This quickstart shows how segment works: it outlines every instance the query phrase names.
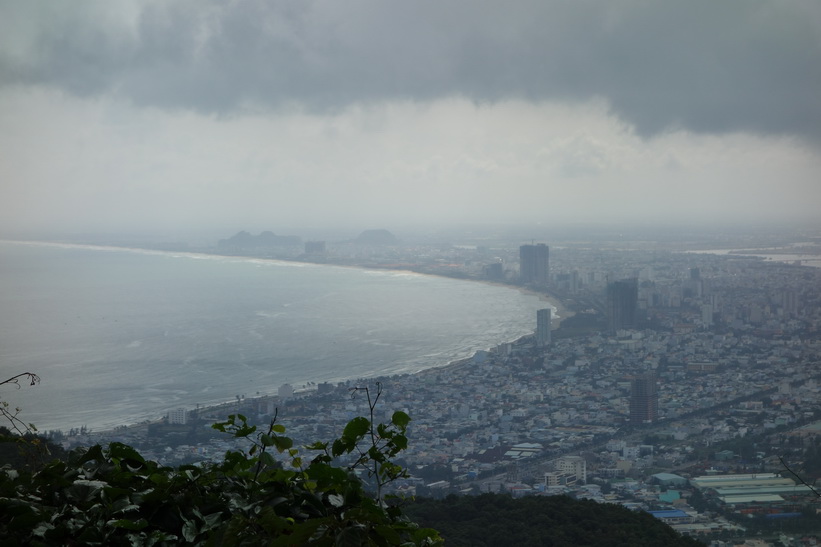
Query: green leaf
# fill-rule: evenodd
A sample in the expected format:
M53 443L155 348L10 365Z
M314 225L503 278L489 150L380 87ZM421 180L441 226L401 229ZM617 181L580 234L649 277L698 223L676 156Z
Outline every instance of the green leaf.
M343 506L345 501L343 496L336 494L330 494L328 497L328 502L333 506L338 508Z
M411 420L408 414L402 411L397 411L393 413L391 420L393 424L401 428L406 428Z
M435 529L429 528L421 528L414 531L412 536L417 544L422 542L426 540L431 541L440 539L439 533Z
M322 464L314 463L306 471L308 477L324 486L328 484L338 485L344 483L348 476L344 470L327 464Z
M365 435L369 431L370 425L370 421L364 417L356 417L349 422L344 429L342 437L350 439L357 439Z
M406 436L402 435L396 435L392 440L393 444L400 450L406 450L408 445L408 440Z
M269 467L276 467L276 461L270 453L264 452L259 457L261 462L265 465Z
M216 512L202 517L204 523L203 530L205 532L209 531L215 528L221 524L222 520L222 513Z
M293 446L293 440L288 437L281 437L279 436L274 438L274 442L276 447L279 452L283 452L289 449Z
M124 460L130 460L130 464L137 463L141 464L146 462L139 452L130 446L117 442L113 442L109 444L108 452L109 450L109 457L113 459Z
M32 531L32 535L39 537L44 537L46 533L54 529L52 525L44 522L40 522Z
M272 426L271 430L276 433L280 434L285 433L286 429L284 425L278 424L276 424Z
M149 476L149 480L154 484L161 485L169 483L168 478L165 474L159 473L154 473Z
M105 459L101 445L98 444L91 447L83 454L78 463L80 466L91 461L104 461Z
M345 453L347 448L347 444L340 439L336 439L333 443L332 448L332 456L337 457Z
M401 537L399 533L393 528L389 525L384 524L378 525L375 529L377 534L382 538L387 541L387 545L399 545L401 542Z
M197 527L195 522L191 520L187 520L182 528L182 532L184 539L190 543L193 543L198 533Z
M382 451L376 446L371 446L367 452L369 458L374 461L378 462L382 462L386 460L386 458Z

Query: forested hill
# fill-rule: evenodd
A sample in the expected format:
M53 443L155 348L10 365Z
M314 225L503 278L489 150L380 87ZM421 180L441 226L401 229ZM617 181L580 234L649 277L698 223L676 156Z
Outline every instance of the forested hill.
M517 499L502 494L486 494L479 496L450 496L443 500L420 499L404 508L407 515L420 525L437 529L448 547L572 547L584 546L613 547L619 546L630 547L690 547L704 545L694 539L683 536L648 513L632 511L616 504L604 504L588 500L577 500L564 496L533 496Z

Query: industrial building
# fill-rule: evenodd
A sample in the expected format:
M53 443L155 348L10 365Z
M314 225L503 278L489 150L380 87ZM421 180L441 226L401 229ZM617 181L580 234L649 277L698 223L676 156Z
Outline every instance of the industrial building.
M701 476L690 479L691 485L702 491L708 492L715 496L723 505L730 506L742 513L766 513L771 514L794 509L795 497L815 496L814 492L806 485L797 485L793 479L787 478L774 473L759 473L755 474L719 475Z

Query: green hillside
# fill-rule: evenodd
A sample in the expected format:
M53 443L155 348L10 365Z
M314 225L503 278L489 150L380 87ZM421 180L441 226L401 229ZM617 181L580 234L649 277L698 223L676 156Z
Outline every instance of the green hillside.
M588 500L577 500L564 496L534 496L516 499L500 494L486 494L476 497L466 496L460 497L450 496L442 500L418 500L405 508L405 513L421 526L437 529L448 547L528 547L594 546L601 547L659 547L680 547L704 545L694 539L682 536L668 526L647 513L633 511L614 504L603 504Z

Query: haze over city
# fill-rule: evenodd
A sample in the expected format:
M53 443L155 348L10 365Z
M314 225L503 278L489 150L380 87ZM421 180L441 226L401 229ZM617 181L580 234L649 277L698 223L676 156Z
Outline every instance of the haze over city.
M212 233L227 236L240 229L285 232L333 225L361 228L475 222L753 222L815 219L821 196L817 173L821 172L821 6L813 0L775 2L616 2L354 2L168 2L0 3L0 234L6 237L30 234L119 232Z

